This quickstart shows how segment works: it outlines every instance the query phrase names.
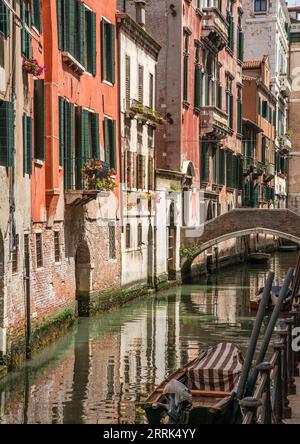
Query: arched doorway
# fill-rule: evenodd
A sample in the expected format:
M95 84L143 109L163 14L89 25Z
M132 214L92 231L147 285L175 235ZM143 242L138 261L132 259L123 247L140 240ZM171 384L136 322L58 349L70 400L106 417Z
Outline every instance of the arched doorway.
M0 232L0 328L4 328L4 243L1 231ZM0 364L1 362L5 353L5 344L1 343L3 342L3 339L0 335Z
M148 286L153 286L153 229L151 224L149 225L148 234L148 244L147 263L147 280Z
M76 254L75 263L76 288L76 296L84 295L89 293L91 288L91 261L89 248L87 242L83 241L78 245Z
M175 205L173 201L170 205L170 209L169 210L170 212L168 232L168 280L172 280L176 279L176 237L175 214Z

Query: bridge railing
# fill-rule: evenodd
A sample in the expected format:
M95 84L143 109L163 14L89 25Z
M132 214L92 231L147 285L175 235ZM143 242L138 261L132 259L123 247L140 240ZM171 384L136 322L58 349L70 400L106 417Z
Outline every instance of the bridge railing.
M294 304L293 308L285 319L280 321L278 333L279 337L272 345L273 349L273 353L270 361L261 363L256 367L259 372L259 379L253 396L244 398L239 402L244 413L243 424L264 424L281 423L285 419L291 418L292 412L289 401L288 396L296 393L295 376L299 376L299 372L298 365L300 361L300 353L292 349L293 336L292 333L294 328L300 326L300 313L299 304Z

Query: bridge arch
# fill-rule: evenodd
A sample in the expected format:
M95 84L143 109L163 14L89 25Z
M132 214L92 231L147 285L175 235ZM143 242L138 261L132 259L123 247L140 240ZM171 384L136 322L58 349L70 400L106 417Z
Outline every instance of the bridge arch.
M182 243L191 250L188 257L182 258L181 269L183 273L188 273L195 258L209 248L229 239L236 238L252 234L268 234L286 239L294 242L300 245L300 216L290 210L284 209L235 209L204 224L202 229L194 230L187 228L182 228Z

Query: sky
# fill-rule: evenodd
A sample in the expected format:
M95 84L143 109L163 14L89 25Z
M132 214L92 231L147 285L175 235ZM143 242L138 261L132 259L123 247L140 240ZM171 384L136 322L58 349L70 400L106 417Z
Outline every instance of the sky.
M288 0L289 7L290 6L300 6L300 0Z

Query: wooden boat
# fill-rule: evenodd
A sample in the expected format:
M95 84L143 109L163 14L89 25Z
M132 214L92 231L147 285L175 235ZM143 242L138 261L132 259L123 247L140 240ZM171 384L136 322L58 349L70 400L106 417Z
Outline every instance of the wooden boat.
M210 348L206 351L202 352L200 356L172 374L156 388L152 394L148 397L143 406L145 410L149 424L208 424L237 423L241 422L242 415L234 391L242 370L244 359L239 349L230 343L221 343L216 346ZM183 416L179 414L180 405L171 409L170 393L168 388L174 380L184 385L185 389L191 394L191 401L190 405L183 405L185 422L181 422Z
M249 262L257 263L266 262L270 259L271 255L267 253L261 252L257 252L249 254L248 259Z
M272 286L271 289L269 303L267 307L267 310L273 310L282 287L280 286ZM250 306L251 310L255 311L258 310L259 305L261 300L264 288L265 287L262 287L257 290L255 298L251 299L250 302ZM290 308L290 300L292 295L292 291L290 288L287 292L285 299L284 299L281 307L281 311L284 312L289 310Z

